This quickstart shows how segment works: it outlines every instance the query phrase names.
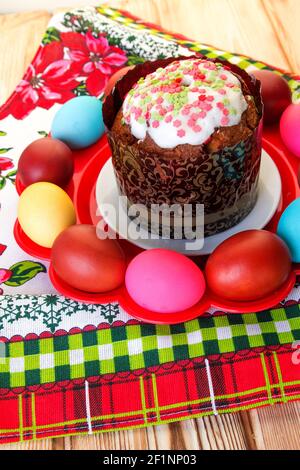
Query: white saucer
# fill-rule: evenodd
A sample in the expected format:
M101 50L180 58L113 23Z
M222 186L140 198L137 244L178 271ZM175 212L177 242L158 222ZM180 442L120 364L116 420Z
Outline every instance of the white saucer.
M111 157L103 167L99 175L96 186L96 200L100 213L109 227L123 238L127 239L134 244L143 249L160 248L167 248L191 256L211 254L217 246L233 235L240 232L251 229L261 229L265 227L272 218L276 211L280 201L282 186L280 174L272 158L263 150L261 163L258 200L253 210L242 222L230 229L216 235L205 238L203 246L200 240L171 240L158 237L151 239L149 233L140 228L140 233L144 238L134 239L128 235L127 227L131 222L128 217L125 208L119 205L119 194ZM112 205L115 211L116 217L111 216L107 211L102 210L106 204ZM121 219L126 222L120 228L116 221Z

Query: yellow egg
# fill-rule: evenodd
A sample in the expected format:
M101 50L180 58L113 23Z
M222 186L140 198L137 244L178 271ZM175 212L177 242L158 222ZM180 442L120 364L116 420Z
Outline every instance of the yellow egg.
M57 236L68 227L76 223L76 216L74 206L72 201L66 192L58 186L54 184L46 182L38 182L27 187L22 193L19 200L18 213L18 219L22 229L29 238L40 246L51 248Z

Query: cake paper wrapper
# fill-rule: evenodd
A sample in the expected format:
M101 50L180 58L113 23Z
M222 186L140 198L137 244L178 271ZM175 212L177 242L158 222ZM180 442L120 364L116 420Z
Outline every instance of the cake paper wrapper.
M257 200L259 169L260 171L262 124L262 105L260 93L260 82L236 66L225 61L217 60L236 74L244 81L254 99L260 118L259 124L250 137L231 147L226 147L216 152L209 152L205 144L199 147L199 155L192 157L188 155L170 159L157 154L139 149L137 145L125 145L111 129L118 113L128 92L139 79L153 72L160 67L165 67L176 60L186 60L187 56L159 60L138 65L127 73L116 85L113 91L106 99L103 106L103 116L112 153L112 159L120 194L126 196L129 204L144 204L150 213L152 204L195 204L204 204L205 222L204 231L206 236L210 236L228 229L237 224L251 212ZM164 231L159 223L159 234Z

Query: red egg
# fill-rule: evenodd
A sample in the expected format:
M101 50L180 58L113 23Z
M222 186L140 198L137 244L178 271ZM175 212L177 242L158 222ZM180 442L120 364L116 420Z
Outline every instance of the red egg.
M21 155L18 165L18 176L22 184L27 187L31 184L38 182L49 182L62 187L66 186L73 174L73 157L72 152L67 145L60 141L49 137L44 137L33 142L28 146L27 146Z
M280 118L285 109L292 103L292 96L290 88L286 80L277 74L268 70L257 70L252 72L251 72L255 77L261 81L262 91L262 98L264 106L264 123L267 125L275 124Z
M121 69L111 76L106 86L104 93L104 97L106 97L110 94L113 89L115 85L127 72L135 67L133 64L132 66L128 66Z
M62 232L56 239L53 245L51 255L52 266L57 275L64 281L72 287L87 292L101 293L110 291L118 287L124 282L126 266L125 256L117 241L113 239L100 239L97 237L96 228L90 225L74 225Z
M205 271L208 286L214 294L223 299L234 301L253 301L266 297L282 287L287 280L291 272L291 256L285 243L276 235L270 232L261 230L249 230L235 235L223 242L213 253L209 258L207 262Z

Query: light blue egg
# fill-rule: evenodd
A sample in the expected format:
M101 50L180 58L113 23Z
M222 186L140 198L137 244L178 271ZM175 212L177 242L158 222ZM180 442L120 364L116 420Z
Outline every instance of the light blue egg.
M300 263L300 197L290 204L287 208L283 213L281 217L278 225L277 232L278 236L282 238L288 246L291 253L293 262Z
M55 115L52 125L51 132L51 136L64 142L72 149L79 149L87 147L95 143L104 134L104 125L102 111L102 102L94 97L86 96L81 96L73 99L64 104Z

